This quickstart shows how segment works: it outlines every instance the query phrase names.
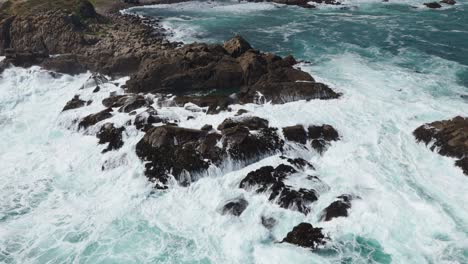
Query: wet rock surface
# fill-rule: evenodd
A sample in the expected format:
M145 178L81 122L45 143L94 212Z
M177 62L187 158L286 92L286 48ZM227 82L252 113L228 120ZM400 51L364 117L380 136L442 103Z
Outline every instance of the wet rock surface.
M97 113L89 115L85 117L80 121L78 125L79 129L85 129L89 127L98 123L99 122L112 117L113 116L112 113L113 110L111 108L107 108Z
M457 159L455 164L463 170L464 174L468 175L468 118L460 116L458 116L450 120L438 121L426 124L419 127L413 132L413 134L418 142L423 142L427 145L429 145L431 150L437 152L442 155L452 157Z
M80 99L78 95L75 96L75 97L68 102L66 104L62 110L63 111L65 111L82 107L86 105L88 103L85 101Z
M351 207L351 202L353 198L351 195L342 195L336 198L338 199L332 203L327 207L323 210L321 218L321 220L325 221L329 221L333 219L333 218L342 217L347 217L348 215L348 211Z
M301 223L292 229L287 235L282 241L284 243L288 243L293 244L298 246L312 249L316 249L325 244L326 242L326 237L322 232L322 228L315 228L309 223Z
M125 128L124 127L120 127L116 128L113 123L106 123L101 127L100 131L96 135L99 140L98 144L104 144L108 143L107 147L103 150L103 153L114 150L116 150L122 147L124 143L122 138L122 134L125 130Z
M248 205L248 201L242 198L236 198L238 199L234 199L225 204L222 209L222 214L231 214L235 216L240 216L247 207Z
M290 166L285 164L281 164L275 168L271 166L266 166L251 172L241 181L239 187L244 189L256 191L257 193L270 192L269 200L273 201L283 208L296 210L307 215L310 211L309 205L318 199L316 192L312 190L301 188L297 190L285 184L284 181L288 176L297 172L297 170Z

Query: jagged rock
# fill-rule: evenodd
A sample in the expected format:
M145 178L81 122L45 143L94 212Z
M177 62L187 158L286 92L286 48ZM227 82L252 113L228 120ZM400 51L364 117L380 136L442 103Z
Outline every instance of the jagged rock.
M107 98L102 101L103 105L111 108L120 107L118 111L128 113L142 107L148 106L152 103L143 96L142 95L126 94L124 95L117 95L111 96Z
M94 125L99 122L109 118L112 117L112 114L111 114L113 110L111 108L107 108L107 109L101 111L97 113L89 115L84 118L80 121L78 126L80 130L81 129L83 128L85 129L89 127L90 126Z
M442 7L439 3L435 2L432 2L428 3L424 3L425 6L432 9L437 9Z
M207 114L216 114L222 111L227 110L229 105L234 103L235 101L231 98L227 96L178 96L174 99L175 105L183 106L188 103L192 103L200 107L208 107Z
M5 50L5 58L4 62L9 63L17 67L31 67L31 66L39 64L49 57L47 53L35 52L26 51L22 52L18 52L13 50Z
M332 126L328 125L324 124L326 125L318 126L309 126L308 129L308 138L311 139L311 146L315 149L320 153L323 153L329 145L330 140L331 141L335 141L339 140L339 135L337 131Z
M230 55L234 57L238 57L240 56L252 48L248 42L243 38L238 35L224 43L223 47Z
M122 138L122 134L125 129L126 128L122 127L117 128L111 123L106 123L101 127L100 131L96 135L99 140L98 144L103 144L108 143L108 145L102 152L104 153L109 151L116 150L122 147L124 143Z
M467 160L468 154L468 118L459 116L449 120L438 121L418 127L413 133L417 141L423 142L427 145L431 143L430 149L437 152L442 155L457 158L456 165L462 168L463 172L468 176L468 164Z
M326 243L326 237L322 232L322 228L315 228L309 223L301 223L292 229L287 235L282 241L288 243L307 248L316 249Z
M315 169L313 165L309 162L305 160L302 158L290 158L283 156L280 157L280 158L285 160L294 166L300 169L310 168L311 169Z
M251 161L260 159L263 155L282 150L284 143L279 137L275 128L267 128L261 129L254 134L250 133L249 128L242 126L235 126L235 127L223 130L223 134L222 143L223 147L233 159L238 160Z
M192 180L187 173L193 173L205 171L211 163L216 163L221 159L220 150L216 145L220 135L214 134L209 134L205 131L166 125L149 129L146 133L143 139L138 142L136 146L136 153L143 160L149 162L145 164L146 170L145 172L148 178L153 181L158 181L166 185L171 174L182 184L189 184Z
M312 190L302 189L296 190L284 184L284 179L288 176L297 172L294 168L288 165L282 164L274 168L271 166L266 166L251 172L242 180L239 186L244 189L254 190L257 192L271 192L269 199L270 201L274 201L283 208L296 210L307 215L310 211L308 205L318 199L316 192Z
M283 133L286 139L290 141L292 141L303 144L306 144L307 140L307 133L302 125L297 125L293 126L285 127L283 129Z
M247 207L248 206L248 202L244 199L242 198L238 198L233 200L232 200L225 204L222 209L222 214L231 214L235 216L240 216Z
M268 120L261 118L253 116L248 116L250 117L244 117L228 118L223 121L218 127L217 129L219 130L223 130L235 127L236 126L244 126L250 129L251 130L257 130L265 128L268 128L269 124Z
M80 99L78 95L75 95L74 98L67 102L62 111L71 110L69 109L74 109L82 107L86 105L86 101Z
M334 218L341 217L347 217L348 215L348 211L351 207L351 203L352 197L351 195L342 195L336 198L338 198L338 199L325 208L322 213L321 220L325 221L329 221Z
M239 97L239 101L242 103L261 103L270 101L274 104L281 104L294 101L301 100L324 99L336 99L341 95L336 93L325 84L309 82L287 82L271 83L265 82L267 83L258 83L252 86L245 86L240 90Z

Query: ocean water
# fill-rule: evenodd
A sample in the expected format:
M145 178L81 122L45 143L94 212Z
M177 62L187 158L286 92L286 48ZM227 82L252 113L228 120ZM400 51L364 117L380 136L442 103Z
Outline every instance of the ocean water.
M278 127L299 124L332 124L343 136L322 155L311 150L303 151L291 144L288 155L306 157L317 169L308 173L320 177L330 188L321 190L319 200L313 204L311 213L306 216L270 203L267 195L252 194L237 187L247 173L262 166L280 163L278 154L244 168L233 166L214 168L188 188L173 186L168 192L153 192L143 173L143 163L135 156L134 147L144 134L128 126L124 137L125 145L119 150L101 154L102 148L94 135L99 126L86 131L77 131L76 119L103 109L100 101L111 92L121 93L125 78L102 84L100 93L92 93L94 86L89 74L56 77L37 67L27 69L9 68L0 77L0 263L404 263L468 263L468 179L454 164L454 160L429 151L427 147L414 141L412 130L424 123L468 114L468 11L464 1L441 10L430 10L421 5L422 1L391 1L387 3L354 0L345 2L346 9L324 6L311 10L266 3L198 2L135 8L129 11L141 15L162 17L164 26L173 32L172 40L188 42L198 41L220 43L238 33L243 35L255 48L284 55L291 54L304 62L297 65L344 95L337 100L238 106L270 121L270 125ZM308 222L323 229L331 240L324 249L313 251L278 242L299 222ZM164 107L157 109L161 114L182 120L180 126L199 128L208 123L216 126L236 111L207 115L182 108ZM320 212L338 196L349 192L361 198L353 202L349 217L319 222ZM249 206L240 217L221 215L219 211L226 201L240 196L248 200ZM75 95L94 102L86 107L61 113L62 106ZM270 232L260 224L261 216L275 217L277 224ZM117 113L110 121L123 126L130 117ZM290 183L300 186L307 184L299 178Z

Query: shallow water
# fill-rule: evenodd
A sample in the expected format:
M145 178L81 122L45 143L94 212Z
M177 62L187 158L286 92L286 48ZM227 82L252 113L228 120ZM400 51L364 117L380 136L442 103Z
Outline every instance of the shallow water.
M236 187L250 170L280 162L279 156L273 156L242 169L214 169L188 188L176 187L165 193L153 193L143 174L143 166L134 153L134 144L144 135L128 127L124 148L103 154L93 133L76 132L76 119L104 108L98 103L76 110L60 113L64 105L74 94L98 102L112 91L122 92L118 85L104 84L100 92L93 95L94 85L81 88L90 75L54 77L37 67L29 69L7 69L0 78L0 263L438 263L468 263L468 178L453 164L455 160L430 152L426 146L415 142L411 132L423 123L468 113L467 101L460 95L468 95L468 31L468 12L464 3L437 11L424 8L416 1L402 1L395 4L348 1L349 11L327 6L312 10L268 4L208 3L192 3L133 9L136 13L163 17L163 24L174 31L176 40L221 42L240 32L256 48L285 55L291 54L309 63L298 65L345 95L338 100L239 106L269 120L271 126L330 123L340 132L343 140L334 143L322 157L313 151L302 151L292 148L289 154L305 156L317 169L309 174L317 175L332 188L322 191L309 216L281 208L267 201L268 196L253 194ZM303 221L322 227L332 240L326 248L315 252L274 242L282 239L294 226ZM195 119L181 122L181 126L199 128L208 122L216 126L236 111L212 115L191 112L181 108L161 108L158 112L182 120L193 114ZM319 223L320 211L342 193L352 193L362 198L354 202L349 217ZM250 204L240 218L220 215L219 208L228 200L242 195ZM278 219L278 225L270 232L260 224L262 214ZM124 124L129 117L118 114L111 119L118 125ZM111 169L101 170L103 164ZM307 184L299 180L295 184Z

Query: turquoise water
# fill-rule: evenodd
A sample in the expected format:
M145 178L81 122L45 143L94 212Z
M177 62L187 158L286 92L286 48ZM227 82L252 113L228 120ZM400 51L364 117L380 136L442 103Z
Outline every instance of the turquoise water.
M256 105L234 106L234 111L210 116L180 108L155 106L160 114L181 120L180 126L198 128L206 124L216 126L242 108L270 121L271 126L280 127L298 124L332 124L340 133L343 139L333 144L322 157L315 152L292 148L289 155L299 155L312 162L316 170L307 172L318 177L331 188L323 191L308 216L270 204L267 195L258 195L238 188L239 183L247 173L262 166L277 164L282 160L276 155L241 169L235 166L211 170L208 175L187 188L175 186L166 192L153 192L143 173L143 165L134 152L134 147L144 134L128 126L122 149L101 154L102 148L94 135L98 127L85 133L76 131L76 119L104 109L99 102L111 92L123 93L113 82L102 84L100 92L93 94L94 86L88 86L90 74L53 78L45 71L36 67L29 69L11 68L0 76L0 263L331 263L427 263L468 264L468 178L453 164L454 160L429 151L427 147L415 142L411 132L421 124L468 113L468 52L468 12L464 3L441 10L427 10L417 1L403 1L399 3L367 3L352 0L346 4L347 10L323 6L313 11L264 3L240 4L236 2L198 2L132 9L139 14L163 17L163 24L174 33L173 40L221 42L238 32L246 37L255 48L284 55L291 54L308 63L297 65L344 95L339 100L294 102L283 105ZM297 224L304 221L323 228L331 240L326 247L314 252L278 242ZM362 198L354 202L349 217L319 222L321 210L343 193L352 193ZM226 201L242 195L250 204L240 217L220 215L220 208ZM76 94L84 100L98 102L75 111L61 113L62 106ZM278 224L269 232L259 221L264 215L276 218ZM128 121L128 115L118 113L110 120L120 127ZM290 185L301 186L308 184L301 179L291 180ZM114 81L124 83L126 78Z

